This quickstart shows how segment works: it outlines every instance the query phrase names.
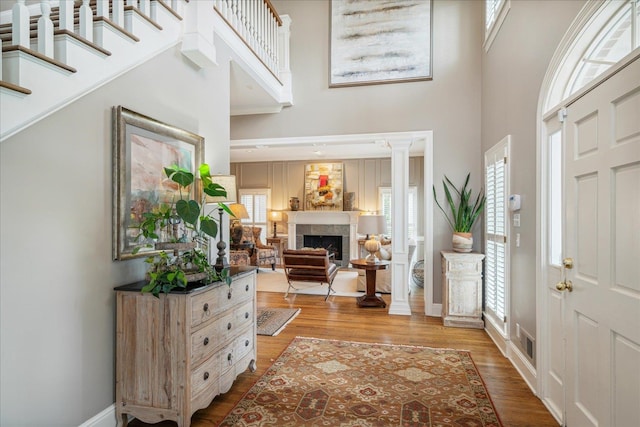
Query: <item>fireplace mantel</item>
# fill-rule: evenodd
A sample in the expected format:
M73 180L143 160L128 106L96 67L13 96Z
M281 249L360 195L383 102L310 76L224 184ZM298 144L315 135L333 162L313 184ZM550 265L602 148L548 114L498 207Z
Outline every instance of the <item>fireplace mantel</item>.
M360 258L358 253L357 232L357 221L360 211L287 211L288 223L288 236L289 234L288 245L288 249L296 249L297 225L317 224L336 225L349 225L349 259L355 259Z
M286 213L288 217L288 224L357 224L357 219L360 214L360 211L287 211Z

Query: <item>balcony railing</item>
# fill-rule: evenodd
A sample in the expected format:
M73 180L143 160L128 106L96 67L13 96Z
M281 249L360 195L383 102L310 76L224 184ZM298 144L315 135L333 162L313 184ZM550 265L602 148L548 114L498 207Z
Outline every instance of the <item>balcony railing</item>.
M279 33L278 29L282 24L282 20L269 0L214 0L214 8L220 15L273 74L278 79L280 71Z

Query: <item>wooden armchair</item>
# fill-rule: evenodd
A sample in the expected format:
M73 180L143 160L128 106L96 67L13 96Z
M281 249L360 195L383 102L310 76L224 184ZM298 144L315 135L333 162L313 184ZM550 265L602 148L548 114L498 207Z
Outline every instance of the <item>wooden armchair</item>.
M292 285L292 281L315 282L321 284L328 283L328 290L325 302L333 290L332 285L340 267L330 261L330 257L327 249L319 249L305 250L307 249L295 250L287 249L283 251L283 261L285 273L288 283L288 288L285 294L285 299L288 295L289 289L297 289Z

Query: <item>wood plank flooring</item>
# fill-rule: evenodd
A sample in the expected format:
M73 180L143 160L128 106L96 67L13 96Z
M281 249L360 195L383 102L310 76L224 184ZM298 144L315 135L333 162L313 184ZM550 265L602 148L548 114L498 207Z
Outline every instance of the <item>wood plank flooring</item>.
M424 316L424 306L422 288L414 288L410 300L413 314L409 316L389 316L386 309L376 308L360 308L356 306L355 298L330 296L326 303L321 295L291 295L285 300L282 293L258 292L257 302L259 307L281 307L302 308L301 313L277 337L258 336L258 352L257 371L252 373L248 370L239 376L230 391L215 398L209 407L196 412L192 419L192 427L216 426L296 336L395 344L420 345L430 347L469 350L485 383L500 417L505 427L528 426L532 427L559 426L541 402L530 390L510 362L502 355L486 333L482 330L443 327L441 319ZM135 419L130 425L135 427L152 426L161 427L176 426L172 421L155 424L145 424ZM389 304L390 296L385 294L384 298Z

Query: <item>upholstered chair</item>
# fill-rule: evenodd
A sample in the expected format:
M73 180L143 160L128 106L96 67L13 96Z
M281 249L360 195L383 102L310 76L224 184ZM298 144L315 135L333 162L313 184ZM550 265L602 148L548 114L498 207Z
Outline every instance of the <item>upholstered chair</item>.
M272 270L275 270L276 258L276 248L271 245L266 245L261 242L260 236L262 227L242 226L242 234L241 243L249 243L253 244L253 248L245 251L244 250L232 251L232 254L236 252L245 252L249 260L249 264L258 267L267 265L271 266ZM233 263L230 259L230 263L233 264ZM238 255L239 258L242 255Z
M250 265L250 259L248 251L244 250L231 250L229 253L229 264L233 266L245 266Z
M261 242L261 227L252 227L254 250L251 259L251 264L259 267L261 266L270 265L273 271L275 270L276 260L276 247L271 245L266 245Z

